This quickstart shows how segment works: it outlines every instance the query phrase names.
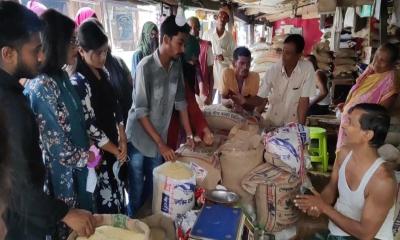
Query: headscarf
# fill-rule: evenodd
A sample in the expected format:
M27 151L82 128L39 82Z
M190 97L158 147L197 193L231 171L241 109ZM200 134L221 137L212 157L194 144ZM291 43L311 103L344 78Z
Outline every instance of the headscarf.
M158 29L156 25L152 22L149 21L144 24L138 46L138 49L142 52L143 56L147 56L151 54L152 54L151 41L151 32L154 30L158 32Z
M75 17L75 22L77 26L80 26L83 22L89 18L97 18L96 14L94 10L88 7L84 7L79 9L76 16Z
M28 1L27 6L27 8L34 12L37 16L41 16L47 9L47 7L39 2L38 2L35 0L30 0L32 1Z

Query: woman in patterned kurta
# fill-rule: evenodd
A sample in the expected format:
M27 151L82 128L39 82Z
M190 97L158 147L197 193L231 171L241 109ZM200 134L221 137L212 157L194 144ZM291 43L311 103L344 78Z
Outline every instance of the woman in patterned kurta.
M74 33L75 26L72 20L54 10L48 10L41 16L46 24L43 34L43 45L44 57L40 75L26 84L25 93L29 100L39 126L41 148L43 153L47 173L46 182L46 192L51 195L66 202L72 208L81 208L93 211L92 195L86 191L86 180L88 173L85 164L93 158L89 151L89 137L100 145L104 145L109 141L106 136L93 125L93 121L86 121L80 99L72 85L66 72L62 70L63 65L74 63L77 53L77 42ZM53 237L57 239L66 239L70 230L61 222ZM59 29L64 29L60 33Z
M118 146L118 152L102 151L103 162L98 169L98 185L95 193L97 213L121 213L125 212L123 183L118 177L118 169L121 163L126 160L126 138L124 130L123 121L118 101L107 78L109 77L107 72L104 67L106 57L108 49L108 40L103 30L95 20L87 20L79 27L78 34L78 38L80 47L76 73L72 78L75 86L80 93L87 92L80 97L89 99L95 113L97 126L108 136L111 142Z

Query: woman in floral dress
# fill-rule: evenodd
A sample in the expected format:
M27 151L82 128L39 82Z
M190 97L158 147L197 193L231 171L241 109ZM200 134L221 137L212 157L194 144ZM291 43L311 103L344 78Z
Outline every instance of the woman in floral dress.
M29 81L25 87L25 94L28 98L32 109L38 122L41 148L43 153L46 169L46 192L52 196L64 201L72 208L82 208L93 212L93 203L92 194L86 191L86 181L88 174L86 164L93 160L93 154L89 150L89 144L91 140L102 146L109 145L109 141L105 134L100 131L93 124L86 125L85 117L80 99L71 83L67 74L63 69L64 65L75 62L78 51L74 21L54 10L49 9L41 17L45 24L45 28L42 35L43 39L43 56L41 69L38 77ZM54 234L54 239L66 239L70 231L66 225L60 223Z
M127 156L126 137L123 124L123 120L117 99L108 80L109 75L107 71L104 67L108 49L108 39L99 23L94 20L87 20L78 28L79 54L76 72L71 78L82 99L88 99L93 108L96 118L96 125L105 133L112 143L118 146L117 151L102 151L102 155L103 161L97 170L98 174L98 184L95 193L97 213L121 213L125 212L124 196L124 188L123 183L118 176L118 170L121 164L125 161Z

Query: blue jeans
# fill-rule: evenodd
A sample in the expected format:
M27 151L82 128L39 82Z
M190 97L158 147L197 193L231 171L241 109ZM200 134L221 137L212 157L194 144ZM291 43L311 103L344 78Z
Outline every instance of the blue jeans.
M128 143L128 155L130 159L128 163L128 192L129 196L128 213L129 217L134 217L134 216L147 198L152 197L153 187L153 169L162 164L163 160L162 156L158 152L155 158L147 157L142 154L130 143Z

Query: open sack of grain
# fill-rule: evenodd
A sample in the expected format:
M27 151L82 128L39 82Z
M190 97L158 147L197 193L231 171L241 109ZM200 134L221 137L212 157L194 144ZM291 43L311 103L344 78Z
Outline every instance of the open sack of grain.
M161 213L174 219L178 214L182 214L192 209L195 202L194 194L196 183L196 179L195 175L189 166L180 162L166 162L153 170L153 198L152 207L153 213Z
M150 230L148 226L143 222L136 219L131 219L126 216L122 215L103 214L98 216L102 217L100 223L99 221L94 234L88 238L84 237L79 237L75 232L71 233L67 240L112 240L116 239L121 240L150 240Z
M206 120L210 128L210 129L215 130L215 129L220 130L230 130L237 124L238 124L242 123L246 121L245 117L238 113L233 112L231 109L227 108L221 104L215 104L213 105L205 106L203 110L203 113Z
M227 137L223 135L215 134L214 139L213 145L208 146L203 143L198 143L193 150L185 145L181 146L177 151L178 155L177 161L183 162L189 165L196 176L196 182L197 186L204 188L209 190L214 189L221 180L221 169L219 161L219 157L217 153L217 149L224 143Z
M315 45L314 45L312 53L315 56L317 60L318 68L325 71L330 71L332 70L333 58L332 54L329 48L329 42L327 41L323 41L325 42L320 42Z
M252 196L241 187L241 182L245 175L249 173L253 169L262 163L263 159L263 151L262 138L258 132L259 130L257 125L253 125L246 123L235 126L232 130L231 130L227 140L219 149L219 156L222 172L222 183L227 189L236 193L241 197L241 201L247 203L251 202Z

